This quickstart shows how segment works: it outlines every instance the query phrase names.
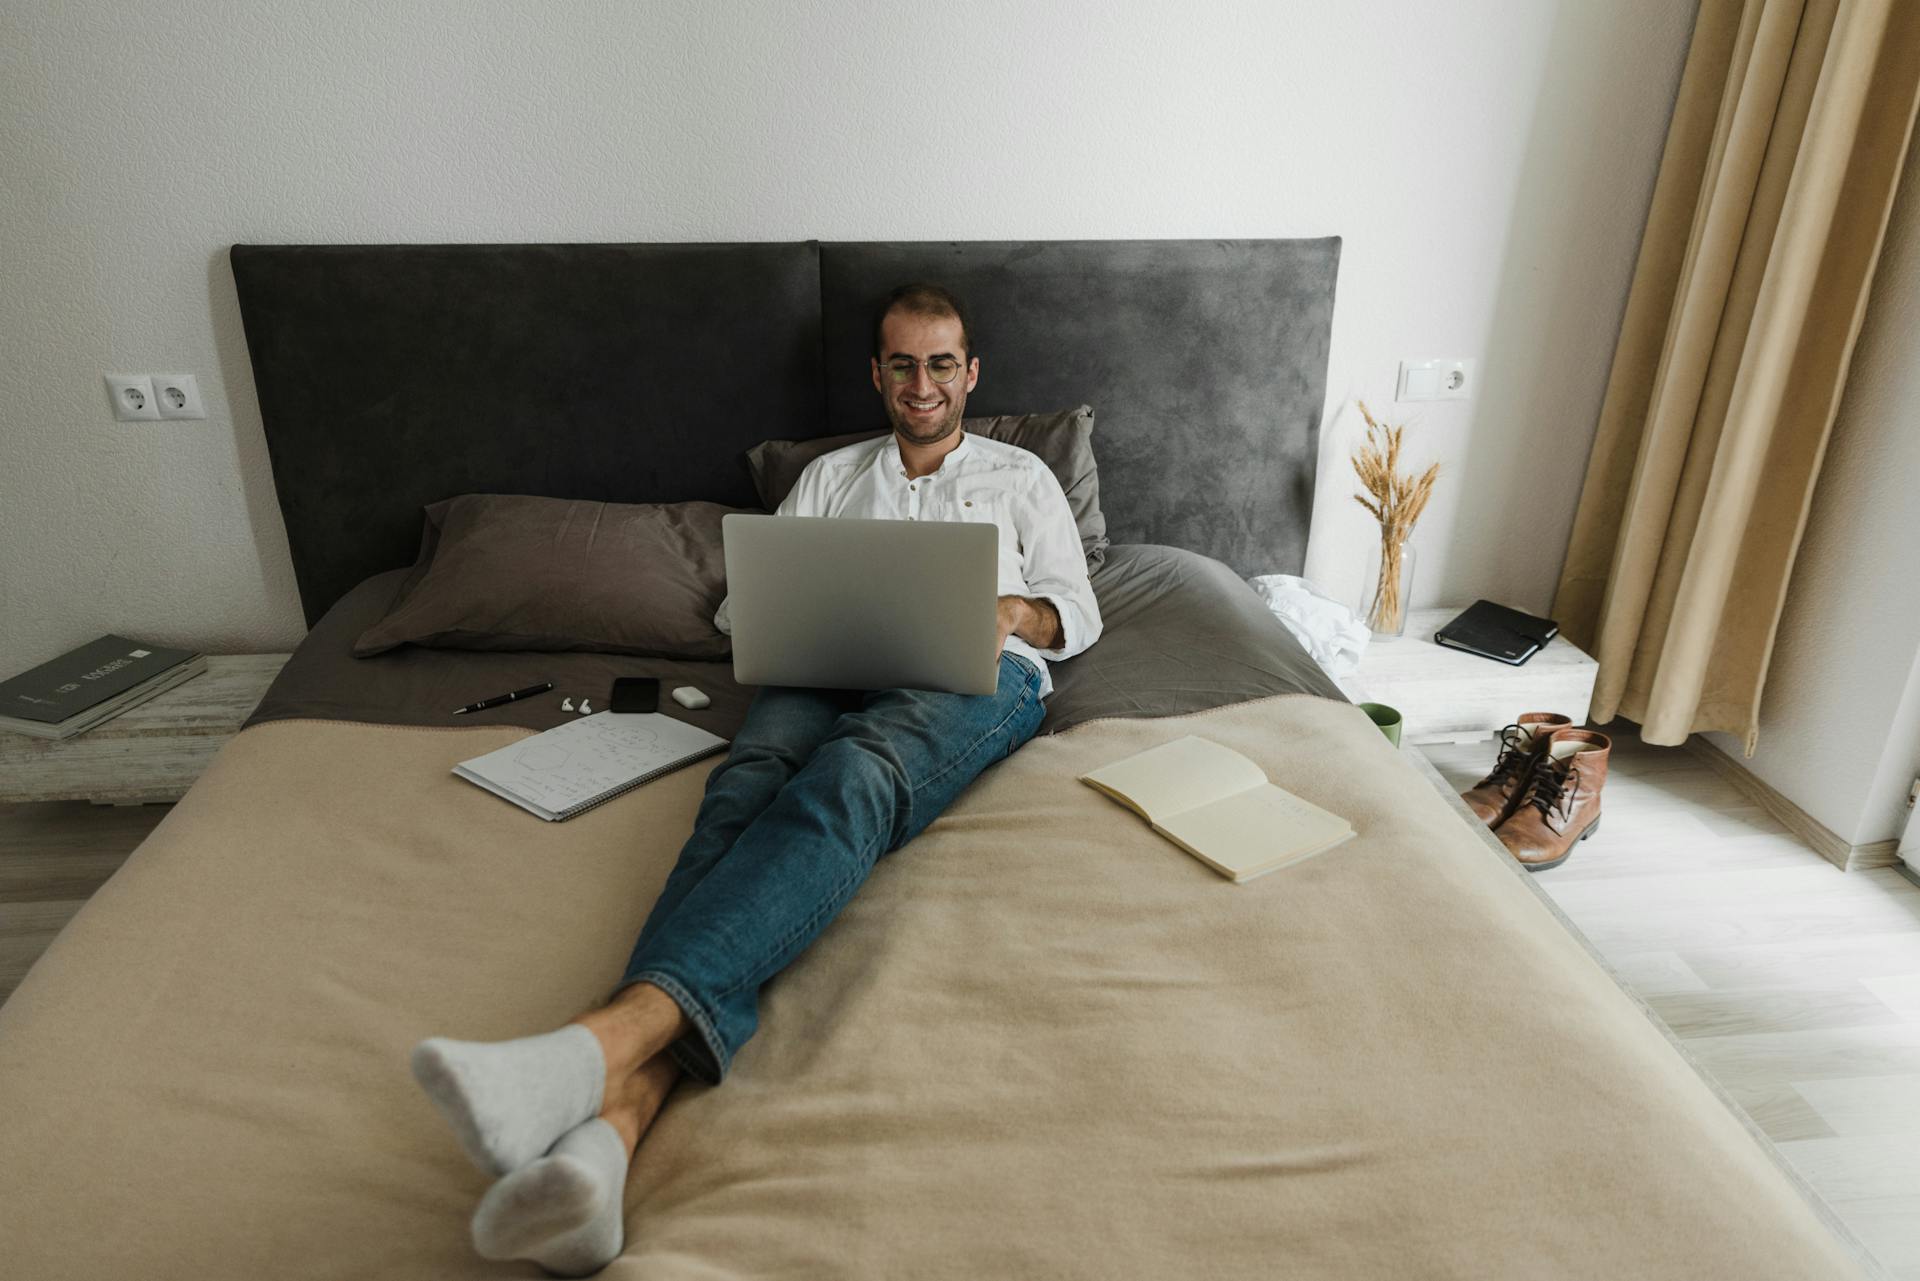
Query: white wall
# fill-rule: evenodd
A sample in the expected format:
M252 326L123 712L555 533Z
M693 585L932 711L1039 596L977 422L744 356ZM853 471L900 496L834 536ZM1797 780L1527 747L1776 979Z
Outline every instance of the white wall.
M1744 765L1851 845L1897 839L1907 817L1903 801L1920 765L1920 470L1920 366L1915 363L1913 337L1920 327L1920 149L1915 149L1902 174L1856 351L1810 508L1807 528L1793 572L1762 702L1757 751ZM1707 737L1739 760L1740 740L1717 732Z
M0 1L0 598L0 672L17 670L109 629L219 651L286 649L303 633L224 250L233 243L1344 236L1329 380L1329 417L1308 574L1356 596L1369 519L1351 500L1352 396L1386 407L1400 356L1469 355L1484 362L1484 392L1473 404L1416 407L1412 454L1448 465L1421 531L1416 605L1491 596L1544 610L1559 571L1694 9L1675 0L1397 0L1346 6L1311 0L1227 4L573 3L104 3ZM194 372L210 412L204 424L115 425L100 380L105 371Z
M1913 823L1915 810L1908 808L1907 798L1920 772L1920 648L1916 649L1915 661L1907 676L1904 693L1895 706L1888 735L1852 843L1897 840L1909 832L1920 841L1920 824ZM1916 846L1913 861L1920 871L1920 846Z

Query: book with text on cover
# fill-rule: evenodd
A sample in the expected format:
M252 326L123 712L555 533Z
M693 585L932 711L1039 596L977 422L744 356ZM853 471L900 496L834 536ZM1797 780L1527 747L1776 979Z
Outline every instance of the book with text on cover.
M1221 874L1239 883L1330 849L1356 835L1347 821L1272 784L1258 766L1236 751L1198 736L1185 736L1087 773L1080 779L1142 815L1154 829Z
M109 634L0 683L0 729L48 739L66 738L90 728L206 670L206 658L197 652L164 647Z

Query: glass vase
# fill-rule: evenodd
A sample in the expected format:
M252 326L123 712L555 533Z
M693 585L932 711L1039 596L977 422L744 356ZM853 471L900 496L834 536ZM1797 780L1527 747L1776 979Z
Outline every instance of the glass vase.
M1376 641L1401 637L1405 632L1416 560L1416 550L1406 538L1392 539L1383 535L1370 548L1364 581L1367 585L1361 613Z

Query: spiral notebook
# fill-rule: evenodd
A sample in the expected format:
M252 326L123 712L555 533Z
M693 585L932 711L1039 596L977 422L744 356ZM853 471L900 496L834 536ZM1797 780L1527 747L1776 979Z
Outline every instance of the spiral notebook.
M600 713L584 716L455 766L452 773L550 822L565 820L674 770L726 748L728 740L660 713Z

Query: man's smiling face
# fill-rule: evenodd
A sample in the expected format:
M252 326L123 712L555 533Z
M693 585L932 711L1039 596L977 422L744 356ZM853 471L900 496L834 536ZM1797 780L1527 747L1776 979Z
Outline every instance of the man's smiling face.
M960 427L967 395L978 381L978 360L970 358L963 345L961 322L952 315L926 315L897 308L886 316L882 325L881 355L872 361L872 376L894 430L906 440L918 445L932 445L945 439ZM942 361L958 362L959 368L950 382L938 383L928 365L937 370Z

